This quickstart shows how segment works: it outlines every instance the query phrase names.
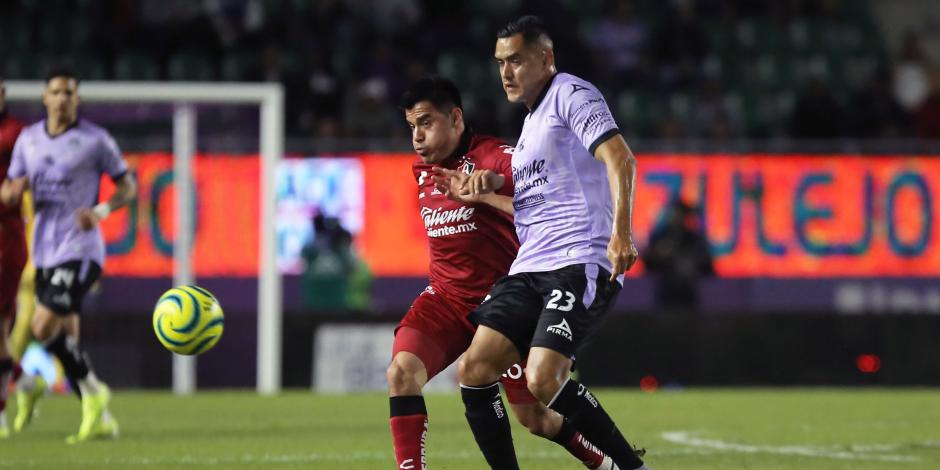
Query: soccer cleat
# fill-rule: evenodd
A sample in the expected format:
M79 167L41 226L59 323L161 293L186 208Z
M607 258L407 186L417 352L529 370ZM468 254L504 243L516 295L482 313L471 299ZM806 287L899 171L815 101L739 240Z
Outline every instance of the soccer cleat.
M67 437L66 442L72 444L83 442L95 437L98 435L98 431L101 427L102 415L107 408L110 398L110 391L106 384L101 383L98 393L94 394L83 394L82 399L82 419L78 433Z
M119 435L119 426L117 420L110 415L106 420L103 416L98 425L95 429L93 437L97 439L116 439Z
M17 413L14 420L13 431L20 432L30 423L36 411L35 407L36 403L45 393L47 386L46 382L43 377L36 375L35 381L31 390L24 390L18 389L16 393L17 399Z
M595 470L619 470L619 468L613 461L609 456L605 456L602 462Z

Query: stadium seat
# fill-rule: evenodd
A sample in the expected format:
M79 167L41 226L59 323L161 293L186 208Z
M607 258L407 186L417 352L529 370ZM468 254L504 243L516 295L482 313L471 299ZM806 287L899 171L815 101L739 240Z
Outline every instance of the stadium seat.
M474 58L461 53L444 53L438 58L437 65L437 69L441 76L451 79L462 89L474 87L481 81L486 79L485 71L482 64Z
M213 65L211 59L207 56L196 53L188 52L180 52L170 57L167 64L167 75L170 80L179 81L208 81L213 79L214 75Z
M622 126L626 134L630 136L648 136L652 134L655 126L654 119L659 112L655 98L651 94L628 91L623 91L617 95L616 102L616 106L614 112L617 118L617 122Z
M703 22L703 27L710 51L720 57L728 57L735 53L738 47L733 30L727 22L711 20Z
M69 23L62 21L50 21L40 24L38 36L38 44L40 49L48 53L61 53L71 48L72 44Z
M3 38L0 42L0 52L7 56L18 51L28 50L32 42L32 31L28 23L17 21L13 18L0 18L0 28Z
M8 55L3 65L4 75L6 79L15 79L30 80L41 79L44 73L44 67L50 62L47 57L34 53L29 52L25 53Z
M115 61L114 66L114 76L116 80L135 81L142 80L152 81L160 79L160 71L158 63L149 56L142 54L133 52L129 52L119 56Z
M104 80L108 78L108 73L107 68L97 56L83 55L74 58L71 62L72 67L76 74L83 80Z
M257 52L232 52L223 57L220 70L221 74L221 79L225 81L243 81L248 79L251 71L256 68L259 61L259 56Z
M769 21L757 20L744 20L737 23L737 27L735 32L738 43L743 50L754 53L768 54L773 54L777 55L785 53L786 49L786 44L782 37L779 26Z

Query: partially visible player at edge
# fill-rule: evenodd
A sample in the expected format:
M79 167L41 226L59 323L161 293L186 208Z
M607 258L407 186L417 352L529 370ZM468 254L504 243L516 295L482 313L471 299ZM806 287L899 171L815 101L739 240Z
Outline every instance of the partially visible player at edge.
M570 378L574 355L612 305L621 288L623 273L635 263L637 254L632 238L631 222L636 159L624 141L604 99L594 85L573 75L557 72L552 42L539 18L528 15L510 23L498 33L494 56L508 101L525 104L529 111L512 158L514 223L522 246L507 276L498 280L486 302L473 312L472 319L479 325L471 345L460 362L458 372L469 425L483 454L493 468L518 469L508 421L499 413L494 413L494 395L500 375L508 365L527 359L526 375L529 391L547 406L569 419L581 433L614 460L616 468L627 470L647 468L590 390ZM508 183L503 175L490 175L486 184L465 186L460 192L475 195L492 188L498 191Z
M70 444L92 438L117 435L117 424L108 411L111 390L97 378L86 355L79 347L81 309L83 298L100 276L105 256L104 242L98 224L111 213L129 203L136 196L136 185L114 140L104 129L78 117L78 77L67 69L55 69L48 74L42 100L47 112L46 119L24 128L14 148L12 161L0 192L0 200L7 205L19 204L24 190L32 189L35 208L35 227L33 237L33 261L37 269L36 282L37 307L31 324L33 336L60 360L70 381L77 384L81 395L82 418L77 435L67 437ZM13 431L21 431L32 418L36 401L43 395L45 387L38 378L34 387L18 389L18 409ZM115 194L106 202L98 203L100 180L103 174L109 175L116 185Z
M420 212L428 235L430 250L430 285L417 298L396 329L391 363L387 372L390 401L390 419L397 469L424 469L427 463L425 447L429 421L421 389L427 382L459 357L469 345L474 329L467 316L481 302L494 281L507 272L518 247L511 215L511 183L496 193L454 201L435 187L435 170L442 168L458 171L465 177L495 172L509 179L511 147L498 139L477 134L465 126L459 90L447 79L431 77L418 82L403 95L402 102L405 117L412 130L412 144L419 157L413 164ZM611 469L612 462L579 434L571 424L536 400L527 390L521 365L508 370L502 380L511 406L519 421L533 433L557 442L591 469Z
M11 354L9 336L16 309L16 298L20 277L23 271L28 255L24 223L20 213L19 204L9 206L0 204L0 439L6 438L10 435L5 413L9 383L18 381L22 374L22 370ZM8 114L5 106L6 90L2 77L0 80L0 169L5 175L11 161L14 144L23 126L20 122Z

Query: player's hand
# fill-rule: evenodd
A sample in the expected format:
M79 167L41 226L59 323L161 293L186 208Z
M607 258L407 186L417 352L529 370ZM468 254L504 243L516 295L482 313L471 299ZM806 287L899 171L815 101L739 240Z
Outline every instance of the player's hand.
M466 183L467 189L473 194L486 194L494 192L500 187L502 186L503 177L492 171L487 169L473 171Z
M100 217L90 208L80 208L76 214L76 220L78 225L81 230L86 231L92 230L100 221Z
M631 269L638 258L638 253L632 238L632 235L628 234L625 237L615 233L612 236L607 249L607 256L612 264L612 268L610 282L616 281L616 277Z
M435 184L435 188L447 197L458 202L469 203L474 203L481 202L481 195L472 193L468 188L469 184L470 176L462 172L454 170L439 167L435 167L431 170L436 174L432 178Z

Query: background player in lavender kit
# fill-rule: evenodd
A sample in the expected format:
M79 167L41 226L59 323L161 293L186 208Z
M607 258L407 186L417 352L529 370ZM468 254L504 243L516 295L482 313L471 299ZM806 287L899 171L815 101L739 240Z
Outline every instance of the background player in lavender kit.
M542 402L571 421L579 431L611 457L620 469L646 468L592 393L569 377L574 354L619 294L623 274L637 259L631 224L636 161L622 137L603 97L592 84L575 76L556 72L552 42L538 17L527 16L512 22L497 34L495 57L508 101L526 104L529 111L512 158L514 193L515 227L522 245L508 275L497 282L488 299L471 316L480 325L458 368L467 419L484 456L493 468L517 468L508 421L493 410L497 378L506 367L527 357L526 375L529 390ZM506 184L504 175L491 175L487 185L498 190ZM478 194L484 187L476 185L461 189L460 194Z
M448 80L434 77L418 81L401 99L405 117L412 130L412 143L419 157L413 165L420 211L428 236L430 252L430 285L415 301L396 329L392 360L387 372L390 401L390 423L398 469L423 469L426 463L425 445L428 421L422 389L426 382L457 359L470 343L474 328L467 316L483 299L493 282L508 271L518 247L511 215L511 182L499 192L466 196L459 200L449 199L449 188L435 186L435 172L450 172L459 177L461 183L492 173L510 177L510 147L500 140L472 132L464 123L460 95L455 85ZM514 412L521 423L535 434L556 441L590 468L610 469L613 463L579 434L571 424L536 400L527 390L521 367L515 366L502 380Z
M106 384L97 378L86 355L79 347L80 316L83 297L100 276L105 254L105 246L98 224L113 211L129 203L136 196L136 185L114 140L104 129L78 117L78 78L69 70L59 69L48 73L42 99L47 112L47 118L24 129L15 145L11 164L0 191L0 199L7 205L18 204L25 189L30 188L34 194L35 216L33 260L37 270L36 281L37 307L31 324L34 337L59 358L68 377L79 386L82 402L82 420L77 435L69 436L68 443L80 442L94 437L117 434L116 423L107 411L111 393ZM42 395L42 389L22 391L13 430L19 431L30 421L36 400ZM98 203L99 184L103 174L109 175L116 184L116 191L109 201Z
M10 206L0 205L0 439L8 437L9 433L5 411L9 382L19 379L22 371L11 355L9 340L9 335L16 308L16 298L20 277L28 256L24 223L20 213L20 205ZM5 105L5 85L0 77L0 169L5 173L11 161L14 144L23 126L20 122L8 114Z

